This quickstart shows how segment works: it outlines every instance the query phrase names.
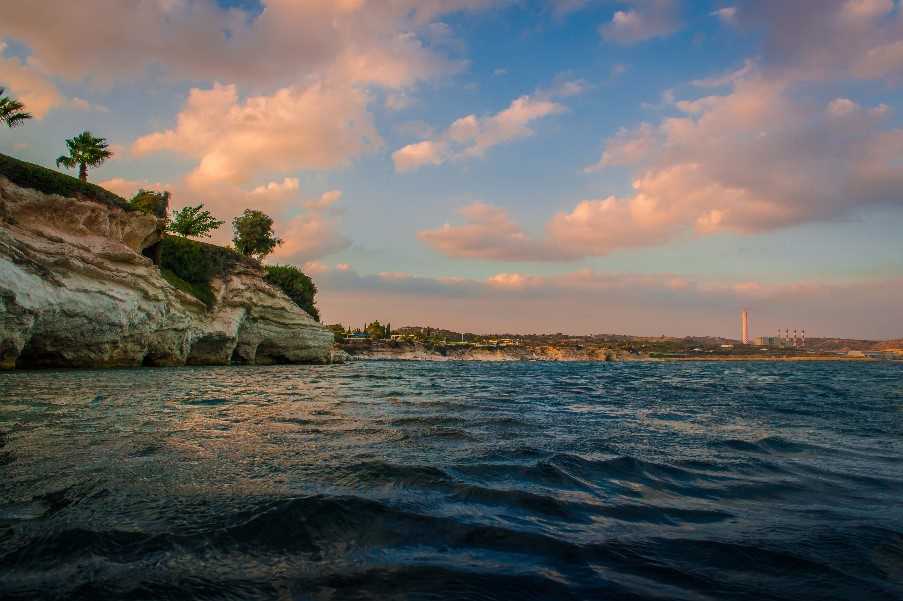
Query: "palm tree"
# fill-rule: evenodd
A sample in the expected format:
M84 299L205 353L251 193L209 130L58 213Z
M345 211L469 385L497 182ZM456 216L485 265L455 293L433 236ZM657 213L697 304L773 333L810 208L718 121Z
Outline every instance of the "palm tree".
M5 95L5 89L0 86L0 120L11 128L21 125L25 121L34 117L30 113L23 111L25 105L17 100Z
M79 167L79 179L83 182L87 182L87 167L97 167L113 155L108 149L107 139L94 137L90 132L86 131L73 138L65 140L69 151L69 156L60 156L56 161L57 166L62 166L68 169Z

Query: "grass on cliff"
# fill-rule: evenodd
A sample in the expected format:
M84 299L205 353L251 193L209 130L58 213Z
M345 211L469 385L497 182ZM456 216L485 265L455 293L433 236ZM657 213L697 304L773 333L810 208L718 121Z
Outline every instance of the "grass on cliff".
M294 266L288 265L270 265L265 268L265 280L280 289L297 305L317 321L321 320L315 301L315 296L317 292L317 287L310 277Z
M64 196L96 201L114 207L129 211L135 210L126 200L111 192L94 184L82 182L77 178L34 164L23 161L0 153L0 176L4 176L13 183L21 187L34 189L47 194L56 194Z
M215 300L211 285L212 280L217 277L225 277L234 265L250 260L231 249L176 236L165 236L161 242L160 255L160 265L161 273L166 280L175 287L190 294L205 303L208 307L212 306Z
M232 249L197 241L182 237L166 235L160 243L160 264L161 274L170 284L204 302L209 308L214 304L215 298L211 285L212 280L217 277L225 278L235 264L243 263L259 268L259 263L244 256ZM283 291L292 301L319 322L319 316L315 301L317 289L313 281L298 269L292 266L277 266L265 266L264 280Z

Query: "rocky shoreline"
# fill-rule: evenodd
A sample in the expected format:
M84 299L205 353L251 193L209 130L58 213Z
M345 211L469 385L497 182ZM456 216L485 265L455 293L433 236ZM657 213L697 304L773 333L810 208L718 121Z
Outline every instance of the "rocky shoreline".
M209 283L215 298L212 307L167 283L153 259L153 248L161 239L163 229L157 217L84 198L65 197L18 186L0 175L0 368L89 367L112 367L296 363L330 363L343 357L333 351L333 334L307 314L278 289L264 281L262 268L251 261L238 263Z

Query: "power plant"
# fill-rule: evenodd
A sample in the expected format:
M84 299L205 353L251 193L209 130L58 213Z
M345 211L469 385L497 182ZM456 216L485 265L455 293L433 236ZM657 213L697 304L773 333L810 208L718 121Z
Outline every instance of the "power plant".
M792 347L795 348L801 348L806 346L806 329L779 329L777 337L759 337L755 339L755 344L759 346L764 346L784 348ZM746 345L753 344L753 340L750 335L750 322L748 309L743 309L740 316L741 320L741 344Z

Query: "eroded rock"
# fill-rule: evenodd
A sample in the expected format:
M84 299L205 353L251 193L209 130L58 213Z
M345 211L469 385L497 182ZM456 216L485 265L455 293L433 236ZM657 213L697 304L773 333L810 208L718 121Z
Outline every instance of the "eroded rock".
M143 251L160 240L159 223L155 217L98 203L42 193L19 187L0 177L0 367L90 367L161 366L194 364L331 362L333 335L278 290L265 282L260 267L241 264L212 284L217 300L210 309L197 299L169 285Z

